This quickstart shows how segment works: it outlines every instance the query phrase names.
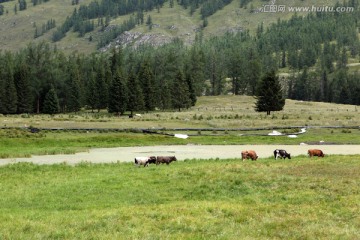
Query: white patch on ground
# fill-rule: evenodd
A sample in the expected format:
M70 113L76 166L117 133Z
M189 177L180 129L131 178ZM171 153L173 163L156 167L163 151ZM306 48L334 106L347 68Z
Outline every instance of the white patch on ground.
M176 134L174 135L176 138L187 139L188 137L188 135L184 134Z

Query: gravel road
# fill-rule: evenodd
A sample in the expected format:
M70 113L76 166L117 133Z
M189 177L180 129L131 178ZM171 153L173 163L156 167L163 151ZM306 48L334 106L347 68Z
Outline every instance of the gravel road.
M132 162L134 158L138 156L165 155L175 155L178 160L193 159L203 159L218 158L222 159L233 158L241 158L241 151L251 149L256 151L259 157L259 160L266 157L273 156L273 150L277 148L287 150L293 156L302 155L306 155L308 149L313 148L321 149L326 154L345 154L349 155L354 154L360 154L360 145L177 145L173 146L157 146L135 147L102 148L92 149L87 152L83 152L69 155L55 155L33 156L30 158L18 158L0 159L0 165L22 162L31 162L37 164L57 164L65 162L70 165L74 165L83 162L101 163L124 162Z

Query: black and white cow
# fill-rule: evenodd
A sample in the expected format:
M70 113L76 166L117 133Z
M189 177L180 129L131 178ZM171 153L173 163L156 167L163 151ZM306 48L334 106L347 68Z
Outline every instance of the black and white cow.
M143 166L145 167L152 163L155 164L156 162L156 157L154 156L151 156L147 157L135 157L134 162L134 164L140 167L141 165L145 165Z
M290 153L287 153L285 150L281 149L278 149L274 150L274 156L276 161L279 157L285 159L287 159L285 158L291 159Z

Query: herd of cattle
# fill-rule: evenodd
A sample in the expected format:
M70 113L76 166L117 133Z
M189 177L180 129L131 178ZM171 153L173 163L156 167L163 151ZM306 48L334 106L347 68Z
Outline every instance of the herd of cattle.
M255 151L251 150L241 151L242 159L242 160L249 159L253 160L253 161L257 160L258 157ZM277 149L273 151L275 160L277 160L278 158L287 159L285 158L291 159L290 153L287 153L287 151L282 149ZM325 155L322 150L318 149L309 149L308 152L309 157L317 156L318 157L324 157Z
M166 163L165 164L169 165L172 161L177 161L176 157L174 156L149 156L147 157L135 157L135 165L139 166L143 165L145 167L152 163L157 165ZM242 160L250 159L254 161L256 161L258 157L258 156L254 150L246 150L241 152ZM290 153L287 153L287 151L282 149L277 149L273 151L275 159L276 160L279 158L284 159L289 158L287 159L291 159ZM309 157L317 156L318 157L324 157L325 155L322 150L318 149L309 149L308 152Z
M173 161L177 161L176 157L174 156L160 156L154 157L156 156L150 156L148 157L135 157L135 165L139 166L143 165L145 167L152 163L157 165L166 163L168 165Z

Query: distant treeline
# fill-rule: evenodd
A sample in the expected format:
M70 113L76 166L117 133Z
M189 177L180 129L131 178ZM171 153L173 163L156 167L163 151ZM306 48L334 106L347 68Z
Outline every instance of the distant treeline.
M276 70L280 76L284 97L301 100L322 101L360 105L360 73L354 70L350 71L348 65L348 59L359 59L360 44L357 36L359 26L358 1L346 2L357 9L352 13L317 13L303 17L294 15L289 21L279 21L266 29L260 24L255 35L245 31L234 34L230 33L204 40L200 31L192 46L185 46L178 38L168 44L158 47L144 45L134 49L130 47L114 50L107 53L95 53L90 55L74 54L68 56L44 43L30 45L16 53L0 52L0 113L36 113L75 112L84 107L95 110L107 108L110 112L121 113L128 111L150 111L154 109L183 109L195 104L198 95L240 94L255 95L260 77L269 71Z
M173 109L180 110L194 105L196 101L196 96L194 92L194 77L190 71L183 66L177 66L164 72L159 69L154 69L153 62L147 57L142 57L136 53L126 52L120 49L112 51L106 54L92 54L87 56L79 54L74 54L70 56L66 56L58 50L50 48L49 44L43 42L39 44L32 44L15 54L8 52L0 52L0 113L4 114L27 113L47 113L52 114L60 112L76 112L83 108L94 110L108 109L110 113L122 114L126 111L133 112L151 111L157 109ZM176 48L172 45L172 52L176 53ZM160 74L172 74L165 76Z
M35 27L35 31L34 38L37 38L41 36L52 29L55 28L56 24L55 20L53 19L49 19L51 20L48 20L46 24L44 23L41 28L38 28L36 24L34 22Z
M16 0L18 1L12 0L0 0L0 3L8 2L11 1L15 1L14 10L14 11L16 14L18 10L23 11L27 9L27 1L25 0ZM44 2L44 3L49 1L51 0L31 0L31 4L32 2L33 6L38 5ZM0 4L0 16L4 14L4 6ZM8 13L8 10L7 11Z
M31 0L31 1L35 7L35 5L36 5L40 5L39 4L48 2L51 0Z

